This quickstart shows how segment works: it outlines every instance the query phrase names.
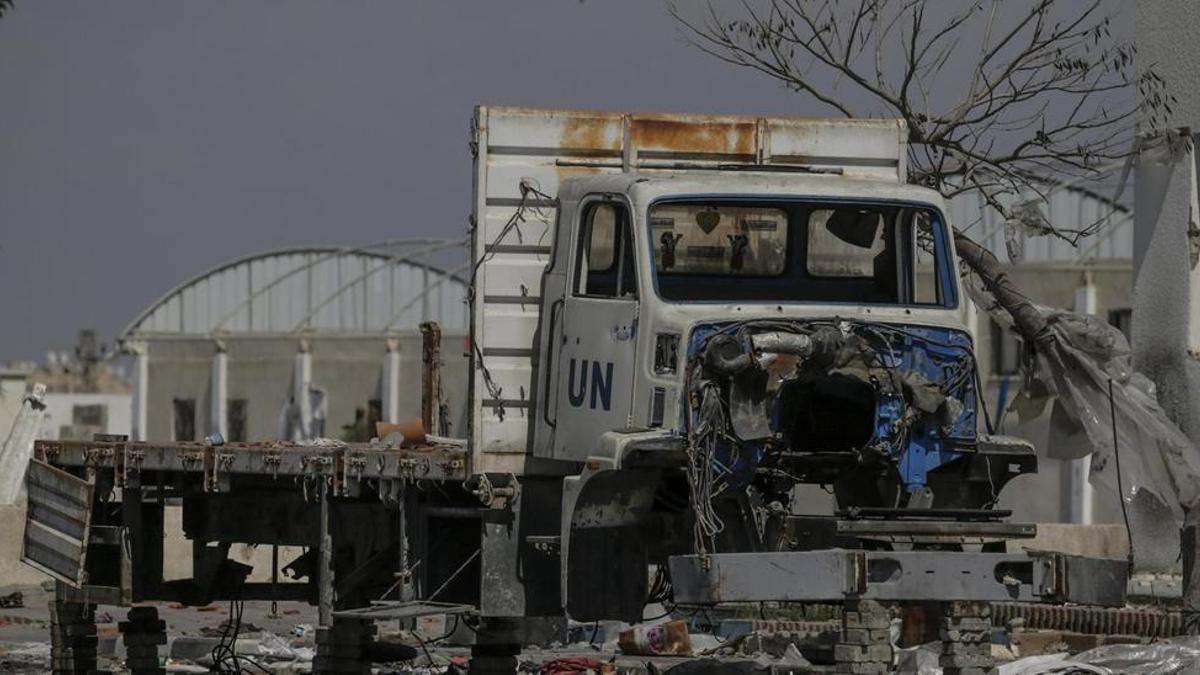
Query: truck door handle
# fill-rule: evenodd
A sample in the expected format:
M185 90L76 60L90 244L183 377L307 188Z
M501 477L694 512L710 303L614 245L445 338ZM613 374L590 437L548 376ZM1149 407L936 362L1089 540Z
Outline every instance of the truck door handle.
M555 330L559 311L563 304L563 299L559 298L553 302L550 308L550 315L548 323L547 349L546 362L543 366L545 373L543 391L543 419L548 426L556 428L556 412L554 421L550 419L549 412L551 396L550 391L551 376L557 372L556 365L554 361L555 345L558 340Z

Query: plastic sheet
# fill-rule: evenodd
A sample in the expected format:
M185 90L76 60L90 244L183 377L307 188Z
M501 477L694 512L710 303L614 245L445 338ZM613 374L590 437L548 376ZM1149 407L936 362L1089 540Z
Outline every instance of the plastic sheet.
M995 671L996 675L1113 675L1112 671L1104 668L1069 660L1066 653L1031 656L1000 665Z
M1103 668L1105 673L1129 675L1180 675L1200 672L1200 636L1186 636L1143 645L1114 645L1102 646L1079 654L1068 661Z
M1170 420L1156 398L1152 381L1132 369L1130 347L1121 331L1095 317L1026 303L1036 312L1036 368L1027 374L1026 388L1012 406L1023 424L1038 416L1048 416L1050 441L1038 450L1055 459L1074 459L1092 453L1091 481L1114 494L1118 493L1117 467L1109 392L1110 380L1116 416L1116 439L1120 454L1121 486L1135 536L1134 547L1138 567L1168 565L1178 557L1177 532L1183 518L1183 508L1200 498L1200 452L1175 423ZM1001 324L1012 326L1013 316L978 283L966 285L975 302ZM1028 329L1030 315L1022 316Z

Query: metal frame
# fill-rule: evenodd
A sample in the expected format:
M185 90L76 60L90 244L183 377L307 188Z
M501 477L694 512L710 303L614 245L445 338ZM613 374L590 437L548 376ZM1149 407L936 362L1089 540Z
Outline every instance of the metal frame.
M251 291L232 308L219 317L212 330L192 335L196 336L227 332L225 324L265 293L289 278L308 271L321 263L345 257L369 258L393 265L404 264L439 276L443 282L447 280L466 286L467 280L462 278L458 270L448 271L436 265L399 255L392 255L376 250L405 246L446 247L463 244L458 240L427 238L404 238L381 241L361 246L340 248L326 247L303 247L272 250L235 259L209 269L180 283L157 298L137 315L118 335L118 343L135 340L147 333L141 325L174 298L181 295L187 290L222 272L262 260L286 256L305 255L316 256L306 262L271 279L261 287ZM343 293L355 284L351 283L338 288L326 301ZM274 331L280 335L293 335L295 327ZM355 278L354 283L360 282L362 278ZM394 325L396 316L389 322Z
M236 474L281 477L327 479L337 496L359 496L368 479L379 480L378 489L383 493L388 480L401 481L423 480L462 481L468 477L466 448L458 445L433 445L411 448L390 448L359 444L339 446L307 446L284 442L211 445L200 442L153 443L149 442L39 441L35 444L35 458L62 467L76 467L91 470L109 468L113 469L114 487L124 487L131 476L142 472L155 471L203 474L205 492L228 491L231 476Z
M1024 554L940 551L875 551L832 549L800 552L760 552L673 556L669 562L675 602L693 604L732 602L781 601L828 602L854 598L893 601L1036 601L1071 602L1107 606L1124 605L1124 585L1113 581L1125 578L1128 565L1126 560L1085 558L1058 554Z

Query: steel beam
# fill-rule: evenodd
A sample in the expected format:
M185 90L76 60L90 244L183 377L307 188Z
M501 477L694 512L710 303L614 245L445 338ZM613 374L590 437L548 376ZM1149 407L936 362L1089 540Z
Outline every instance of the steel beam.
M820 551L739 553L675 556L669 562L676 602L698 604L769 601L838 601L847 598L865 598L889 601L1068 601L1099 605L1115 605L1124 603L1124 577L1127 565L1124 560L1091 559L1072 556L932 551L873 551L834 549Z
M333 546L331 527L332 510L330 502L332 497L331 492L322 488L320 492L320 531L319 535L317 580L318 586L318 615L319 625L323 627L331 626L333 618L334 586L332 551Z

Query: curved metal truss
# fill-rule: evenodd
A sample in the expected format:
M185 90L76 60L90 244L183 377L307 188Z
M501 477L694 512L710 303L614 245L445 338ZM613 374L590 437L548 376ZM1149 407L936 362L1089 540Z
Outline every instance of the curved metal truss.
M237 259L203 272L174 287L141 312L119 335L121 341L152 335L217 336L239 334L277 334L320 333L365 334L416 329L423 320L438 320L448 332L467 330L466 281L462 276L463 266L449 271L429 261L432 256L443 258L456 248L465 251L465 240L422 238L390 240L356 247L311 247L277 250Z

